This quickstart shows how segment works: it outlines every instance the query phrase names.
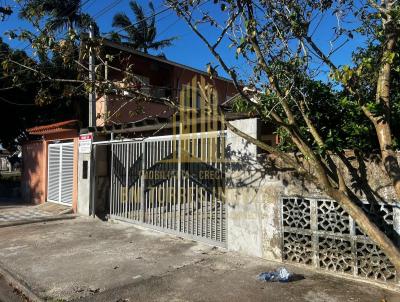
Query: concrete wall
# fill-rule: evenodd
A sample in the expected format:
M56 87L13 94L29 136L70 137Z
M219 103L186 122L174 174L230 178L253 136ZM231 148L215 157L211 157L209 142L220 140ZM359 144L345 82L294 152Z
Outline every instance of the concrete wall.
M232 132L228 132L227 141L227 145L230 163L230 171L227 176L228 184L226 190L226 199L228 210L228 219L227 224L228 236L228 249L240 252L247 255L250 255L272 260L281 260L280 209L278 201L280 193L283 191L283 185L281 180L265 175L259 166L256 156L257 149L255 145L249 143ZM257 119L249 119L231 122L236 126L253 137L257 138Z
M77 213L84 215L91 215L90 194L91 166L92 163L91 158L91 154L79 153L78 160L78 192ZM87 177L83 179L83 171L84 161L87 161Z
M101 217L107 214L110 183L109 182L109 167L108 150L111 146L103 145L97 145L96 147L92 144L92 152L94 156L93 158L91 154L79 153L78 168L78 214L91 215L93 214L91 201L92 195L95 200L95 213ZM87 174L87 178L83 179L83 166L84 161L88 161ZM104 140L104 137L95 137L93 141L99 141Z
M272 157L261 157L257 155L257 147L229 131L227 138L227 151L230 162L227 177L226 199L228 210L228 248L249 255L260 257L271 260L282 260L281 242L282 238L281 231L281 209L280 196L297 196L325 198L329 198L313 184L295 177L293 172L289 169L278 169L275 165L277 160ZM348 158L354 166L359 167L359 173L367 178L370 191L373 193L375 200L389 202L396 200L396 196L392 186L383 169L376 160L362 161L355 155ZM231 123L254 138L257 134L257 119L252 119L235 121ZM358 197L364 200L370 200L370 196L357 184L349 171L345 169L344 174L347 181L351 186ZM400 235L400 210L397 206L394 210L394 227Z

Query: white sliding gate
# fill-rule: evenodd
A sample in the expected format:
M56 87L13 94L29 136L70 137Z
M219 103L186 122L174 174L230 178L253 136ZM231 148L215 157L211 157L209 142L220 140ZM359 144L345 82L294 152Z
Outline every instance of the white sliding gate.
M47 199L48 201L72 205L73 195L73 176L74 154L74 145L72 141L71 143L49 144L48 149L48 176Z
M225 245L226 239L226 207L223 199L224 193L224 168L225 132L186 135L182 136L171 136L155 137L144 140L127 142L116 142L111 144L111 179L110 202L110 217L146 225L156 229L178 234L219 245Z

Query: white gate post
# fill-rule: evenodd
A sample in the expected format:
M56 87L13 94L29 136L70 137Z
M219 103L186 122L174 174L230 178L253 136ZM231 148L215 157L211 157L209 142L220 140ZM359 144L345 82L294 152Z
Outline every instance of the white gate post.
M181 186L182 179L181 166L181 161L182 151L181 153L182 144L181 139L182 141L182 135L179 135L177 140L178 150L178 155L177 162L178 160L177 167L177 182L178 182L177 186L178 194L177 192L178 210L178 227L177 232L181 231L181 206L182 198L181 200L182 195Z
M140 221L144 223L145 221L145 166L145 159L146 161L145 154L145 146L146 142L142 140L141 144L142 162L141 173L140 178L141 176L140 185Z

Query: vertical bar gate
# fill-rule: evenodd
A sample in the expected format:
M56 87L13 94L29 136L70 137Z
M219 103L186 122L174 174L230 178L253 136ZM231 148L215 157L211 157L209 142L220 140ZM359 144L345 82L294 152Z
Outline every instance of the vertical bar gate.
M140 141L111 143L111 179L110 202L110 216L114 219L120 219L142 224L160 230L185 236L223 246L226 242L226 209L224 199L224 164L225 132L195 134L180 136L173 136L155 137Z

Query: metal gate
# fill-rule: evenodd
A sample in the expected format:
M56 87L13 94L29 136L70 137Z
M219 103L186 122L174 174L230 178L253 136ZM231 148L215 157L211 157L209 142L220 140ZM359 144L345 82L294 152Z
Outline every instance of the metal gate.
M71 143L49 144L48 149L48 177L47 200L49 201L66 204L72 204L73 190L73 174L74 152L74 146L72 142Z
M137 223L142 223L153 228L186 236L222 245L226 242L226 210L224 200L224 166L225 132L217 132L176 136L169 136L155 137L139 141L111 143L111 171L110 214L111 218L126 220Z

